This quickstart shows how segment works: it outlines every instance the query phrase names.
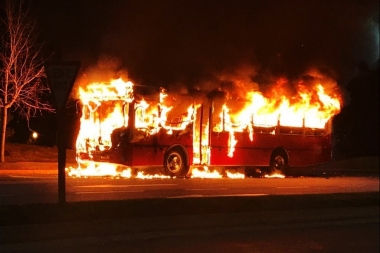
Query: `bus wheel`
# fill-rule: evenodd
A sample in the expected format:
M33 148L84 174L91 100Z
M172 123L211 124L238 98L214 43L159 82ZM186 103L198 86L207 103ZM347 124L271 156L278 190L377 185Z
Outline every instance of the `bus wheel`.
M269 174L277 173L281 174L285 174L286 169L287 165L287 155L285 151L283 150L277 150L271 155L269 169Z
M179 149L175 148L170 150L166 153L164 160L164 167L166 174L167 174L171 176L186 176L189 170L189 167L187 166L186 157L183 151Z

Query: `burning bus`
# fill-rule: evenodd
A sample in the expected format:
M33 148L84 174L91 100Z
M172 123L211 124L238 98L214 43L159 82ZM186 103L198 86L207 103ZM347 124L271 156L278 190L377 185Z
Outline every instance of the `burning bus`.
M162 174L171 177L189 177L201 168L205 170L220 169L224 172L243 167L247 172L252 170L267 175L275 173L286 174L289 167L294 168L327 162L331 159L332 146L331 141L331 120L340 110L340 98L334 94L327 94L322 84L316 84L309 88L302 87L292 98L277 94L274 98L265 97L262 93L255 91L245 93L245 98L231 99L226 92L215 90L203 96L198 93L186 94L172 93L163 88L149 95L137 93L132 82L119 79L106 83L94 83L78 90L82 108L82 113L79 132L76 144L77 157L79 168L70 170L71 175L77 175L89 171L88 176L99 174L100 168L112 169L112 175L122 168L121 177L131 177L131 171L143 171L154 167L162 169Z

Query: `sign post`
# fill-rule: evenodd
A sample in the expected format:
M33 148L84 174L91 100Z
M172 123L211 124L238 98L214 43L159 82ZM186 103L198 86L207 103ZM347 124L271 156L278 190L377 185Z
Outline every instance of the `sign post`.
M65 171L66 163L66 147L67 133L66 110L66 104L69 97L80 67L80 62L61 61L57 62L45 62L45 69L47 76L49 85L55 99L55 107L57 111L57 134L58 160L58 203L65 203L66 201L65 177L66 177Z

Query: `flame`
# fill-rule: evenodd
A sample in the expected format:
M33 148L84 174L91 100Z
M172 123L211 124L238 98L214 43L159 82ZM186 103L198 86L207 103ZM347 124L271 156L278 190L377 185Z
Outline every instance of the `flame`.
M126 82L121 79L116 79L106 83L91 83L84 88L80 87L78 91L80 100L82 104L82 115L80 121L80 129L77 137L76 146L76 150L77 154L84 153L88 154L91 159L92 155L98 152L110 149L112 145L111 138L111 134L115 128L124 127L128 126L128 115L124 109L125 104L134 101L133 86L135 85L129 81ZM110 163L101 163L89 161L85 162L78 158L78 168L67 168L67 175L73 177L109 176L114 177L131 178L131 169L128 168L120 170L118 165Z
M274 173L272 174L263 176L266 178L285 178L285 175L284 175L280 173Z
M254 127L260 127L269 128L278 126L319 129L324 129L327 122L335 115L341 111L341 102L339 97L334 94L327 94L323 86L318 83L310 89L301 85L295 96L289 98L284 95L277 97L269 98L264 96L261 92L253 91L247 93L244 106L240 108L236 108L236 101L228 101L222 105L219 122L214 126L213 130L217 132L228 131L230 135L228 146L229 147L228 156L232 158L237 141L233 134L236 132L242 132L248 130L251 142L254 137Z
M76 148L77 152L83 152L102 151L108 148L112 145L111 140L111 134L114 129L123 126L127 126L128 122L128 114L123 115L122 113L123 101L130 102L133 100L133 83L129 81L124 83L120 78L116 80L113 80L109 83L92 83L85 88L79 88L79 97L83 105L82 114L80 121L80 128L76 144ZM102 102L109 102L108 107L100 108L102 106Z
M139 171L136 176L136 178L143 179L167 179L172 177L164 175L158 174L152 174L154 175L145 174L144 172L140 171Z
M80 167L76 168L68 168L66 169L67 173L68 176L73 177L91 177L95 176L100 177L112 177L131 178L132 175L130 167L122 170L118 170L118 165L109 163L99 163L89 162L84 168Z
M202 169L198 168L193 168L191 172L191 178L203 178L201 179L208 178L221 178L226 177L232 179L241 179L245 178L245 175L241 173L237 172L234 172L226 171L226 175L224 176L216 170L211 170L211 172L207 166L203 166L203 168Z
M115 128L128 127L128 113L127 108L128 104L134 101L133 86L135 85L129 81L125 82L121 78L107 83L93 83L84 88L79 88L79 97L82 103L82 116L80 120L80 130L77 138L76 147L76 151L79 158L80 154L87 154L89 159L92 159L94 155L104 151L110 150L112 146L111 135ZM150 102L144 99L135 102L135 128L142 134L135 134L132 141L137 141L146 134L153 135L157 133L162 129L166 130L166 134L172 134L174 130L185 130L190 123L194 121L197 108L200 106L192 103L186 108L186 113L168 120L170 113L177 103L183 104L183 101L170 97L165 90L161 90L159 97L159 103L155 102ZM117 171L118 166L108 163L103 163L87 161L85 163L78 161L80 164L77 169L71 168L67 169L69 176L83 177L92 176L102 176L123 177L130 178L131 174L130 170ZM146 175L139 173L137 178L166 178L166 176L160 175Z
M231 179L241 179L245 178L245 174L234 172L226 171L227 177Z
M340 103L339 98L333 97L325 93L323 86L319 84L312 90L299 91L296 97L288 98L284 96L277 98L266 98L261 92L250 92L247 94L245 107L237 111L233 115L228 112L231 110L227 104L223 104L223 112L220 116L221 122L225 122L225 126L216 126L220 131L225 128L228 131L232 129L241 133L251 122L255 126L267 126L265 127L276 126L279 121L281 126L289 126L300 127L304 126L314 128L323 128L329 119L340 111Z
M223 177L220 173L215 170L211 171L209 171L207 166L206 166L202 169L204 170L197 169L199 168L194 168L191 173L191 178L221 178Z
M74 177L107 176L127 178L132 178L131 168L120 169L120 166L109 163L97 163L89 161L84 162L80 160L80 154L87 154L90 160L103 151L112 150L111 134L117 128L127 127L130 123L128 116L129 106L135 106L135 127L140 134L135 135L133 141L137 141L145 135L153 135L161 131L171 134L175 131L188 130L189 124L195 122L198 110L202 104L193 102L187 104L180 98L169 94L163 89L159 92L158 102L148 98L134 99L133 82L116 79L106 83L93 83L84 88L79 88L79 97L83 106L76 146L78 157L78 168L67 168L68 175ZM191 172L191 178L244 178L243 174L226 171L223 175L215 170L210 171L208 167L210 159L209 135L209 126L215 132L225 131L229 133L228 146L228 156L233 157L238 140L235 136L236 132L249 131L249 140L254 141L256 128L268 129L271 134L275 134L275 128L279 126L318 129L324 129L328 121L335 115L340 112L341 106L340 97L320 83L311 86L299 85L295 93L291 96L274 88L270 97L258 91L246 91L243 98L238 101L229 98L224 100L220 108L219 121L211 127L208 122L196 128L193 123L193 164L203 166L202 170L194 167ZM167 178L167 176L159 174L150 175L140 172L135 176L140 179ZM270 175L266 177L280 177L282 176ZM179 111L184 112L180 115L175 114Z
M161 174L147 174L142 171L138 171L136 175L132 176L132 168L126 168L121 170L117 168L119 165L107 163L98 163L100 164L92 163L88 163L87 167L81 168L82 167L74 168L70 167L66 169L67 175L71 177L81 178L96 177L102 177L123 178L130 179L128 178L147 179L169 179L174 177ZM223 178L224 176L215 170L209 171L207 167L202 170L197 168L193 169L189 177L194 178L207 178L212 179ZM232 179L241 179L245 178L245 175L241 173L235 172L226 171L226 177Z

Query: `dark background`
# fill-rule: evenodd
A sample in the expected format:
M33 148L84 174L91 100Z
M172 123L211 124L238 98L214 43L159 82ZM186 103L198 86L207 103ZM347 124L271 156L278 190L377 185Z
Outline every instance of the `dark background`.
M68 146L75 139L79 117L75 96L77 86L90 81L107 81L111 78L128 77L137 85L157 87L164 86L174 89L215 88L225 85L226 80L233 84L238 81L243 81L260 91L268 89L278 78L286 78L292 84L312 68L335 80L344 100L343 109L334 119L335 148L334 153L335 159L379 154L379 1L336 0L332 1L316 0L303 1L299 0L164 0L125 1L121 0L104 1L100 0L29 0L32 14L36 19L41 41L44 45L44 56L51 60L79 60L82 66L68 105L69 132L73 136L68 139ZM41 145L54 145L54 116L46 115L28 123L31 129L45 129L46 140Z

